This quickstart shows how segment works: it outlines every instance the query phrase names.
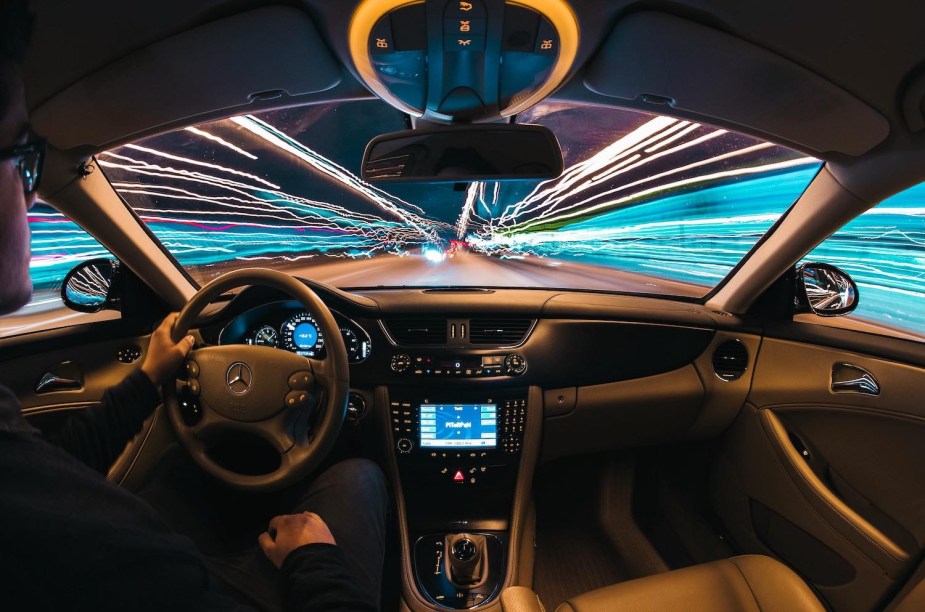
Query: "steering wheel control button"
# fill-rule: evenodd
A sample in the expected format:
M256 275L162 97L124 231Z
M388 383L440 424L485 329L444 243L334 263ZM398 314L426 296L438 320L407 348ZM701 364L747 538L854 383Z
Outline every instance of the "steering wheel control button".
M199 376L200 370L199 365L194 361L190 360L185 363L185 368L187 376L191 378L195 378Z
M288 382L289 389L306 391L310 389L313 380L311 372L307 371L297 371L290 376Z
M290 391L285 397L285 406L288 408L298 407L305 404L309 400L309 395L307 391L297 391Z
M225 382L230 391L237 395L243 395L249 391L253 383L253 373L249 366L242 362L235 362L230 366L226 372Z
M198 402L195 398L187 397L182 397L179 401L180 412L184 422L188 426L192 426L198 423L202 417L202 409Z
M400 438L397 443L397 448L400 453L409 453L413 448L413 444L410 439L404 438Z
M397 354L392 357L391 362L391 369L395 372L402 373L408 370L411 365L411 358L406 354Z
M190 394L195 397L200 395L201 391L201 387L199 381L195 379L191 379L187 384L187 389Z

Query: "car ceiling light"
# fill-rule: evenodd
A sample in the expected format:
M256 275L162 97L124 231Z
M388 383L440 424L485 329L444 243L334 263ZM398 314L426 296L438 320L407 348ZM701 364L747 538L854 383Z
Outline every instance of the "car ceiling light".
M565 0L519 0L507 2L492 0L365 0L359 4L352 17L348 31L349 53L360 79L380 98L406 114L438 122L461 122L495 120L522 112L545 98L563 83L572 67L578 51L579 33L577 18Z

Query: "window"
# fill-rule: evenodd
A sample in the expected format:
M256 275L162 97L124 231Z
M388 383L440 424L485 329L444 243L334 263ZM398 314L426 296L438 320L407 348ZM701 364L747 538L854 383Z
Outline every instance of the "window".
M30 273L33 285L33 293L31 301L19 311L0 317L0 338L94 321L117 318L120 314L112 311L90 314L75 312L64 306L60 298L60 289L66 275L76 264L89 259L112 256L108 250L75 223L45 203L37 202L28 215L31 237L31 252Z
M812 251L804 260L829 263L847 272L859 286L859 306L848 318L861 323L869 323L875 326L874 330L889 334L899 332L925 339L925 182L887 199L847 224Z
M406 127L401 113L379 101L364 100L299 107L215 121L165 133L101 153L97 160L114 187L176 259L200 284L232 268L268 266L345 288L374 286L485 286L582 289L702 297L723 278L800 195L816 175L822 163L799 152L730 131L688 121L601 106L548 102L518 116L518 121L549 126L562 146L566 169L561 177L547 182L517 181L453 184L389 184L386 189L362 181L358 175L363 149L372 136Z

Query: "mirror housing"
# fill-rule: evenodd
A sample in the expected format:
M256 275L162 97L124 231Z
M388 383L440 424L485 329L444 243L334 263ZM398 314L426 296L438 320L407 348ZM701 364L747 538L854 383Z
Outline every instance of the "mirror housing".
M561 148L554 134L544 126L513 124L480 124L402 131L378 136L371 141L365 150L361 166L362 179L371 182L453 182L492 181L518 179L552 179L561 175L563 168Z
M856 284L847 273L832 265L821 263L804 263L796 269L795 311L799 313L804 312L811 312L819 316L830 317L845 315L853 311L859 303L859 292Z
M65 278L61 290L61 299L67 307L78 312L95 313L104 310L120 310L120 299L117 288L120 275L120 261L107 258L98 258L82 262L72 269Z

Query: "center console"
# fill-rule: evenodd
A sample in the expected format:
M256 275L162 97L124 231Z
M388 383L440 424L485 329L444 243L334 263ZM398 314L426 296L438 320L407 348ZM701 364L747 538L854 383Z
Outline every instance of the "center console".
M512 575L512 560L518 537L513 528L525 503L516 503L531 409L527 388L514 388L488 393L456 385L445 388L393 387L388 390L388 416L394 462L401 485L404 545L410 562L409 573L418 596L432 608L465 609L483 606L495 600ZM534 456L530 462L530 481Z

